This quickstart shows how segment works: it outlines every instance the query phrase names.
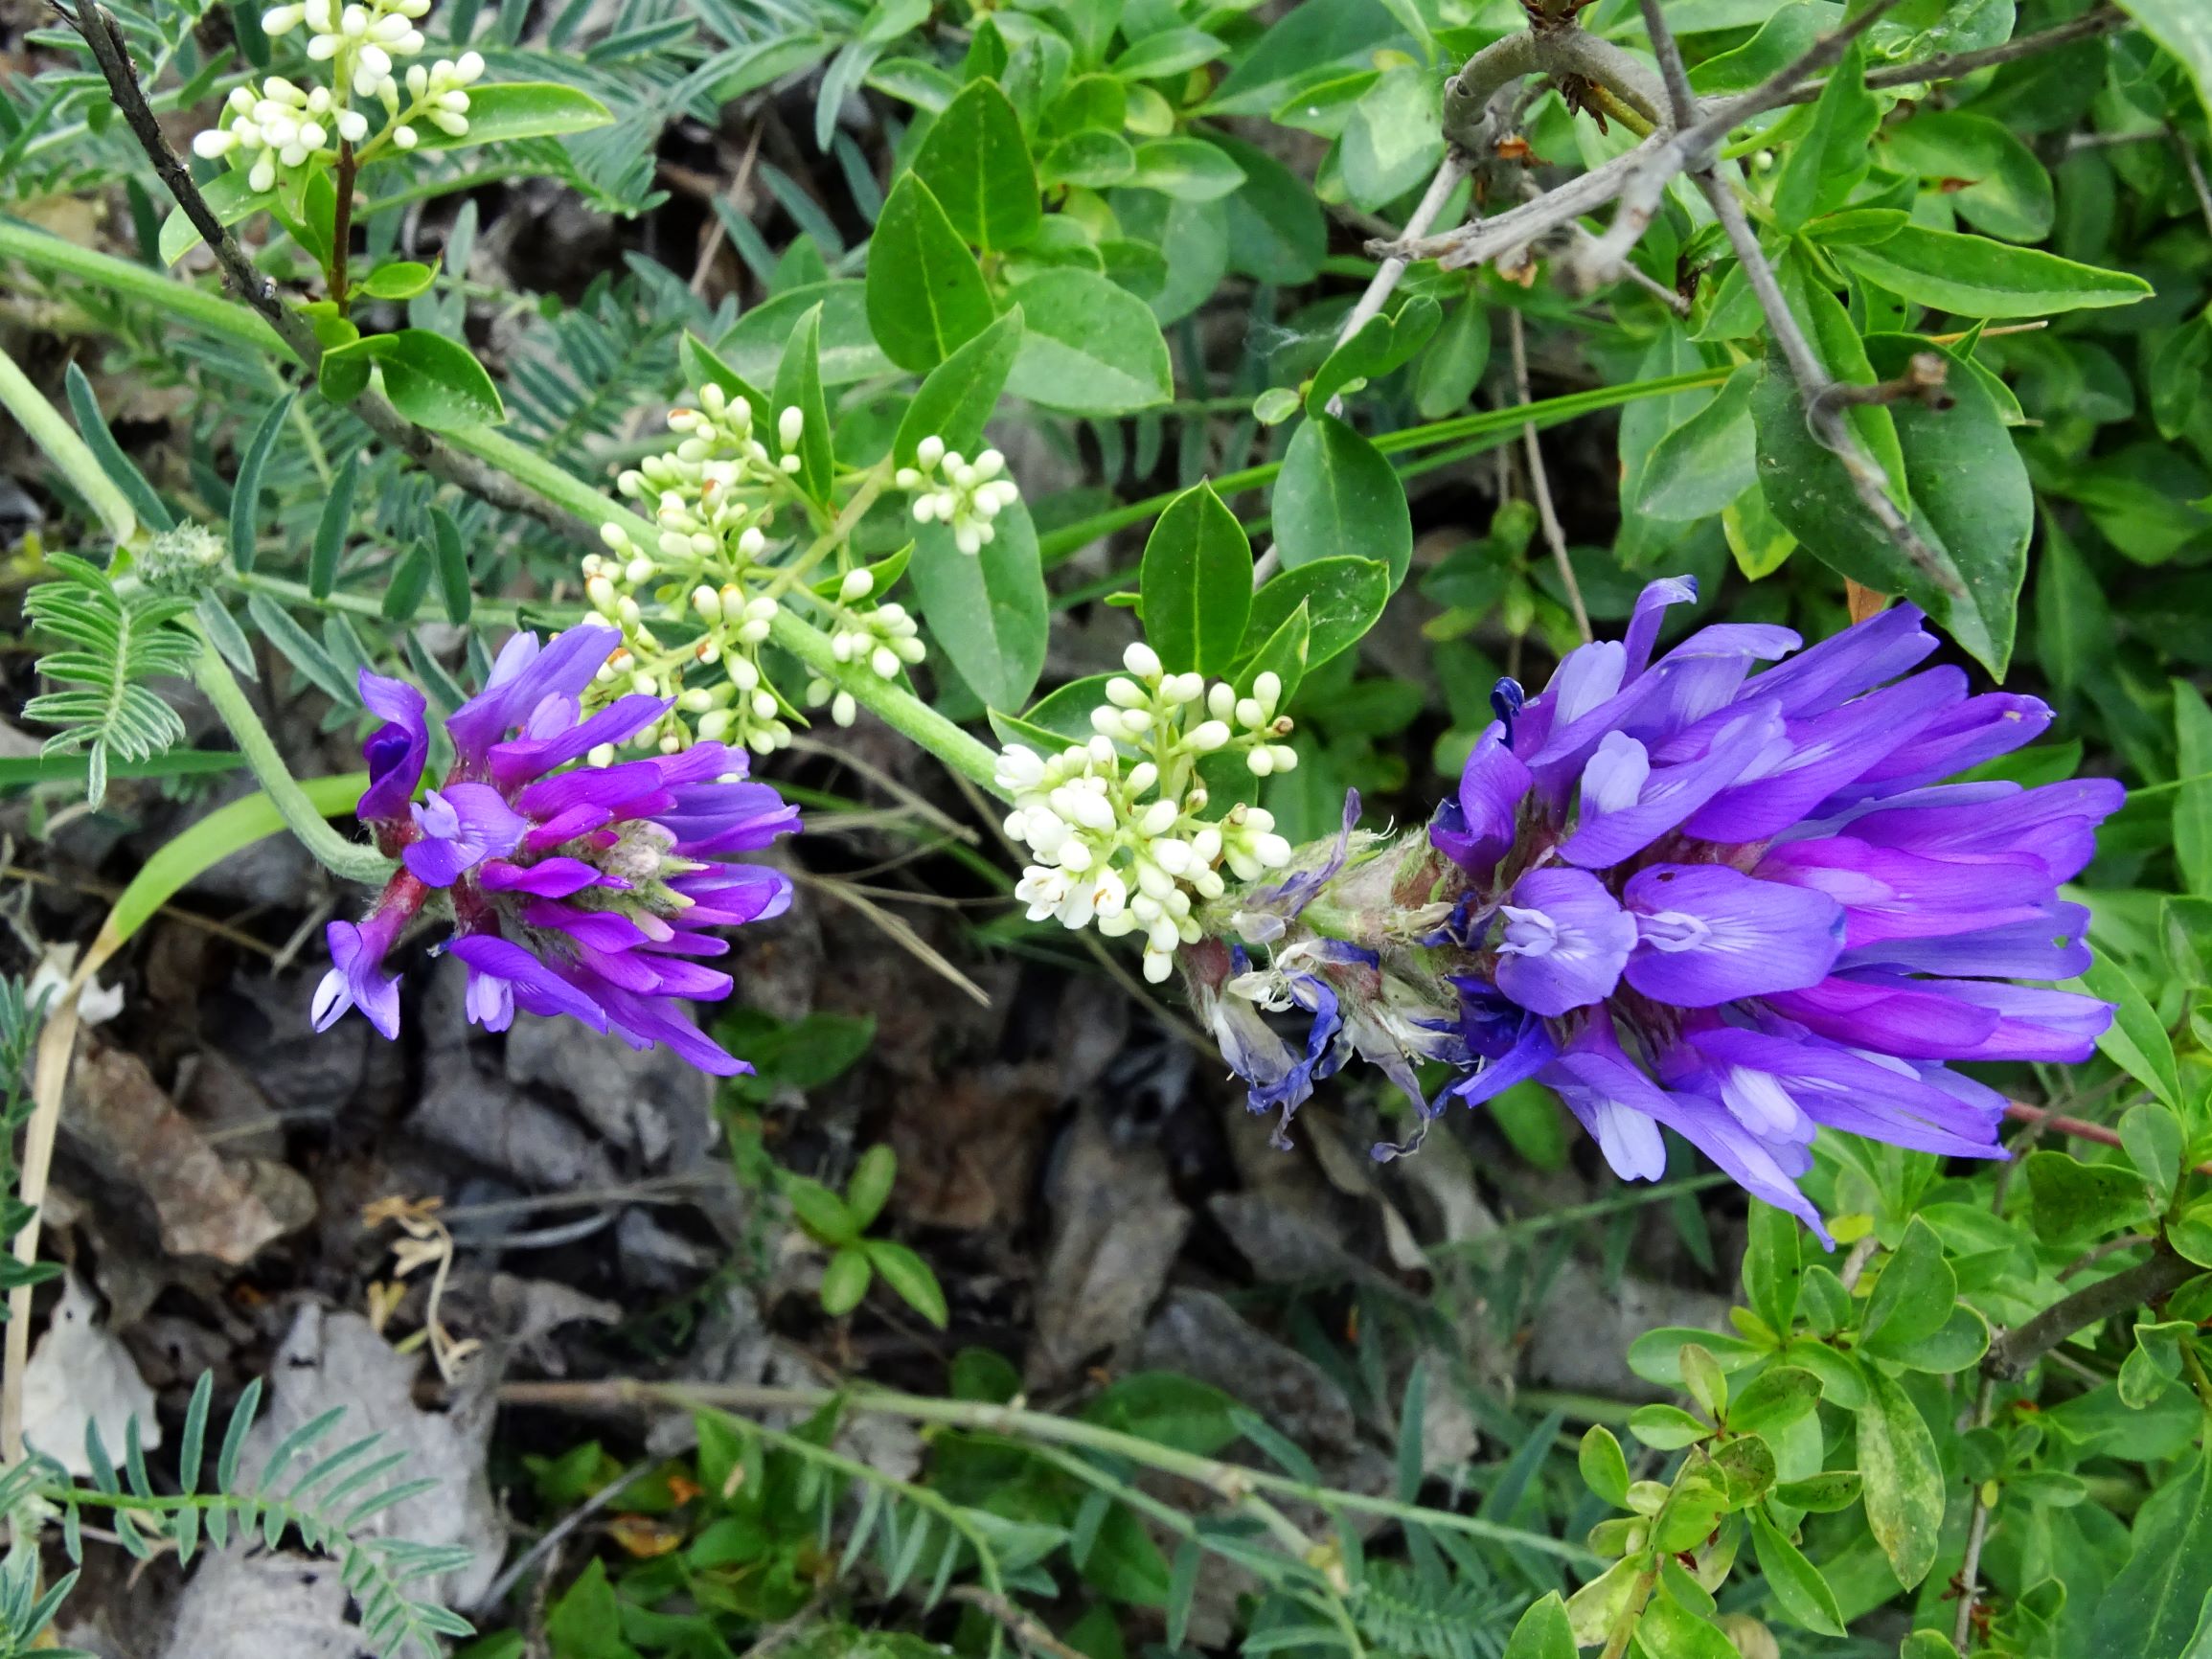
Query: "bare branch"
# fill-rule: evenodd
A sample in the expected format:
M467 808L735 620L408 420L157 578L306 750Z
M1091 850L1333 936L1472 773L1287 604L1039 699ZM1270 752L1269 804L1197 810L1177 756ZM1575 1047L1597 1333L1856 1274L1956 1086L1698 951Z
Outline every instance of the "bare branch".
M2204 1270L2162 1246L2149 1261L2079 1290L2046 1308L2022 1325L1995 1338L1982 1363L1983 1374L2000 1380L2016 1380L2026 1374L2038 1358L2076 1332L2108 1318L2158 1302Z
M1580 636L1585 644L1595 638L1553 500L1537 430L1532 421L1523 423L1522 436L1531 487L1541 527L1562 583ZM1508 308L1512 366L1518 401L1524 405L1532 401L1522 315L1518 308Z
M1697 119L1697 103L1680 53L1663 19L1659 0L1641 0L1641 7L1650 38L1658 60L1674 125L1679 129L1694 125Z
M1929 580L1953 596L1963 592L1957 580L1940 561L1889 495L1887 475L1861 444L1836 404L1836 385L1796 322L1729 182L1708 173L1697 179L1727 234L1805 406L1808 424L1813 435L1841 464L1857 496L1881 530Z
M1470 169L1460 149L1448 145L1447 154L1419 204L1406 221L1401 239L1420 238L1429 230L1459 183L1466 177ZM1407 261L1399 258L1386 258L1346 318L1335 340L1340 346L1381 310L1409 265ZM1342 416L1343 404L1341 394L1332 397L1328 405L1329 414Z
M75 13L56 8L88 44L131 131L182 211L213 251L232 290L266 320L311 376L319 370L323 349L307 320L283 303L274 282L255 267L231 231L219 222L149 108L119 24L105 9L90 0L80 0ZM533 493L503 473L450 447L427 430L409 421L379 394L370 390L345 405L374 430L433 474L495 506L530 516L596 547L596 529Z

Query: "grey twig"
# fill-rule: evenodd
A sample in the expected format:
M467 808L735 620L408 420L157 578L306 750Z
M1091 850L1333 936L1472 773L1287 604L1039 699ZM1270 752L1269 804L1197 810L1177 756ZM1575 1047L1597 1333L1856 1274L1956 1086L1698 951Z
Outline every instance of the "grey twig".
M593 1515L605 1509L656 1466L650 1461L639 1464L592 1493L554 1526L497 1578L477 1601L476 1607L485 1613L498 1607L536 1564L545 1560L561 1543Z
M56 1L56 9L90 48L130 129L175 201L214 253L231 289L265 320L312 376L319 371L323 349L308 321L284 304L273 280L255 267L233 233L219 222L148 105L119 24L105 9L90 0L80 0L74 13ZM407 454L429 472L495 506L524 514L597 546L596 529L543 500L496 469L451 448L426 429L410 422L379 394L370 390L345 405L378 435Z
M1985 49L1963 53L1943 53L1910 63L1889 66L1869 72L1865 80L1869 89L1880 90L1953 79L2123 30L2132 24L2132 18L2117 6L2105 5L2073 20ZM1821 90L1817 84L1802 88L1787 102L1793 103L1812 102Z
M1460 148L1448 145L1447 153L1420 202L1406 221L1401 239L1418 238L1427 233L1458 184L1468 175L1469 166ZM1386 257L1340 328L1336 344L1342 345L1381 310L1409 265L1404 259ZM1340 393L1329 399L1328 412L1338 417L1343 413L1343 400Z
M2198 205L2208 228L2212 228L2212 184L2208 184L2205 171L2189 138L2178 129L2170 129L2176 147L2178 150Z
M1976 1481L1967 1540L1959 1578L1960 1602L1954 1628L1953 1647L1962 1654L1968 1651L1973 1618L1979 1593L1978 1571L1990 1516L1990 1506L1982 1500L1983 1483ZM1995 1380L1986 1376L1981 1381L1973 1417L1973 1428L1986 1427L1990 1418Z
M2158 1302L2204 1270L2162 1246L2150 1260L2096 1283L2061 1300L2020 1326L1995 1338L1981 1365L1985 1375L2003 1381L2018 1380L2041 1356L2080 1329L2127 1311Z
M1582 641L1588 643L1595 637L1572 564L1549 484L1537 429L1533 422L1523 422L1522 438L1532 490L1542 532L1551 552ZM1526 406L1531 400L1523 319L1518 308L1508 309L1512 367L1518 402Z
M1697 179L1728 236L1805 407L1808 424L1815 439L1836 456L1862 505L1881 529L1931 581L1953 595L1962 591L1956 578L1940 561L1889 495L1887 474L1860 443L1834 398L1836 385L1796 322L1729 182L1707 173Z

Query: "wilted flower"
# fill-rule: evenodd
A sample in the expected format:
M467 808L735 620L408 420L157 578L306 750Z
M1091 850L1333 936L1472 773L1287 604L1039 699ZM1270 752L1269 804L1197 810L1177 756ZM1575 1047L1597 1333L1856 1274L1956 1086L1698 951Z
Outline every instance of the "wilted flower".
M2111 1016L2097 999L2009 982L2068 979L2087 967L2087 912L2056 893L2091 857L2095 828L2123 799L2116 782L1939 784L2039 736L2051 713L2032 696L1968 693L1965 673L1950 666L1905 674L1936 648L1916 608L1900 605L1759 674L1801 643L1784 627L1717 624L1650 662L1664 608L1696 597L1689 580L1653 582L1640 597L1624 639L1579 647L1533 700L1508 679L1492 695L1495 714L1427 836L1334 879L1325 919L1309 912L1301 935L1334 934L1374 953L1384 974L1420 988L1448 982L1471 1069L1447 1090L1474 1105L1531 1077L1559 1094L1623 1177L1655 1179L1665 1169L1661 1125L1676 1130L1753 1193L1821 1227L1796 1185L1820 1125L1931 1153L1995 1157L2003 1097L1950 1068L1958 1060L2082 1060Z
M722 1075L749 1069L698 1031L672 999L718 1001L731 989L731 978L694 960L724 954L728 943L711 931L779 914L789 903L789 881L771 868L726 861L798 828L798 814L767 785L745 781L745 756L716 741L615 764L570 765L602 745L620 743L663 716L666 700L633 693L584 718L579 699L620 637L615 629L593 619L545 644L519 632L502 648L486 688L445 721L457 757L445 784L413 801L429 745L422 694L405 683L361 672L362 700L385 723L364 745L372 778L356 811L401 866L365 920L331 922L327 935L334 965L317 990L312 1017L320 1031L355 1006L389 1038L400 1023L397 979L381 967L388 949L435 891L449 899L456 930L445 947L467 964L467 1016L490 1030L506 1030L515 1011L570 1015L643 1049L658 1040L704 1070Z

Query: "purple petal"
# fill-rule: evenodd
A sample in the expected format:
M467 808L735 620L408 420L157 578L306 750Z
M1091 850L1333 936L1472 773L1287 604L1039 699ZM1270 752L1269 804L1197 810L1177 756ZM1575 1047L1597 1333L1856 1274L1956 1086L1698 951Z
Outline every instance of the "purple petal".
M1592 1018L1544 1072L1543 1078L1594 1138L1610 1168L1624 1179L1656 1180L1665 1173L1666 1152L1654 1113L1665 1108L1666 1097L1649 1078L1626 1057L1613 1034L1609 1016Z
M1694 576L1654 580L1642 589L1634 604L1624 638L1625 667L1624 683L1631 683L1645 671L1667 608L1678 603L1694 603L1698 597L1698 584Z
M2093 959L2086 938L2089 916L2086 906L2053 901L2032 917L2001 925L1930 939L1888 940L1848 950L1837 961L1841 967L1887 966L1909 971L1953 977L1980 977L2054 982L2086 973Z
M1921 1057L2075 1063L2087 1059L2095 1050L2096 1038L2111 1026L2114 1007L2095 997L2057 990L1969 979L1914 981L1917 986L1941 989L1944 993L1997 1016L1994 1029L1973 1049L1950 1057Z
M484 784L461 783L428 792L423 803L413 809L423 837L403 848L401 857L412 874L432 886L447 887L488 857L510 853L520 844L530 821L514 811L495 788Z
M362 750L372 778L357 806L355 814L366 823L396 823L406 819L408 806L421 780L428 746L424 697L419 690L401 681L380 676L363 668L356 678L363 705L386 722L367 739Z
M680 877L671 884L674 891L694 900L694 907L684 912L680 921L690 926L737 925L781 916L789 906L793 890L789 878L781 872L764 866L729 865L718 867L713 879L703 875Z
M1900 603L1811 648L1791 662L1760 674L1753 683L1755 694L1775 698L1790 719L1813 718L1907 671L1934 650L1938 641L1920 626L1925 615L1914 605Z
M1448 1091L1471 1107L1483 1104L1507 1089L1537 1075L1557 1057L1557 1047L1540 1017L1526 1016L1512 1046L1501 1055L1485 1059L1481 1065Z
M358 1008L383 1036L396 1040L401 1024L398 975L382 973L382 960L404 918L388 920L381 912L363 925L335 920L326 926L326 942L335 966L318 987L313 1009L314 1027L318 1032L327 1030L349 1008Z
M1840 907L1823 894L1753 878L1724 866L1656 865L1641 871L1627 883L1623 899L1637 920L1639 943L1624 972L1629 984L1646 996L1680 1007L1713 1007L1737 999L1808 988L1827 977L1841 947L1844 922Z
M1995 1140L2002 1102L1995 1114L1985 1113L1927 1081L1907 1063L1843 1050L1813 1038L1787 1038L1745 1030L1721 1028L1693 1034L1689 1040L1711 1066L1713 1076L1745 1099L1757 1099L1766 1092L1757 1079L1783 1090L1814 1122L1908 1148L1944 1155L1989 1157L2004 1155Z
M644 1049L658 1041L702 1071L718 1077L752 1073L752 1066L731 1056L697 1029L676 1006L631 993L616 987L596 985L589 974L572 970L572 979L604 1008L613 1029L634 1047Z
M1893 939L1940 937L2033 920L2052 898L2054 885L2043 867L2028 855L1955 859L1934 858L1870 845L1850 835L1777 845L1755 868L1762 878L1822 892L1845 907L1848 945L1857 948Z
M1718 795L1683 826L1689 834L1728 844L1768 839L1800 821L1816 806L1872 766L1892 744L1919 731L1967 695L1964 671L1946 666L1859 698L1842 708L1808 721L1790 723L1786 740L1754 764L1745 779Z
M1531 786L1531 772L1506 744L1503 722L1493 722L1478 739L1463 771L1456 803L1448 803L1429 829L1431 843L1470 874L1486 878L1514 838L1520 804Z
M519 866L498 858L486 861L479 873L479 883L485 892L518 892L547 898L561 898L597 884L615 889L627 889L629 883L605 875L596 868L578 859L564 856L545 859L529 866Z
M490 747L529 716L549 695L581 696L622 637L618 628L594 617L563 632L538 649L534 639L523 648L511 638L484 691L460 708L445 723L466 766L472 771L480 768Z
M1986 693L1970 698L1929 724L1914 738L1900 744L1843 792L1847 799L1898 793L1966 771L2022 746L2042 734L2054 717L2050 707L2036 697L2005 693Z
M584 755L601 744L620 744L658 720L673 705L673 700L634 693L624 696L582 722L559 727L548 720L548 732L492 745L489 753L491 781L502 788L512 789Z
M1653 771L1644 745L1617 732L1606 736L1584 771L1576 831L1559 848L1562 858L1598 869L1621 862L1691 816L1731 784L1782 732L1781 716L1769 705L1757 705L1719 732L1705 756Z
M1579 870L1542 869L1522 876L1499 912L1506 925L1495 975L1499 990L1524 1009L1550 1018L1603 999L1612 991L1636 940L1636 926L1595 877Z
M526 835L523 845L528 852L541 852L590 831L611 821L612 811L604 806L577 805L568 807L540 823Z
M2034 857L2054 884L2074 877L2093 854L2096 827L2123 804L2126 792L2116 780L2081 778L2028 790L2006 784L1966 785L1926 791L1911 803L1889 803L1851 819L1849 832L1859 840L1938 857Z
M469 934L455 938L447 947L469 966L472 973L495 977L510 987L513 999L531 1012L545 1016L566 1014L602 1033L608 1029L608 1015L593 999L529 950L510 941L489 934Z
M1923 981L1884 973L1836 974L1812 989L1770 995L1764 1001L1778 1013L1845 1046L1877 1050L1906 1058L1948 1059L1978 1056L1999 1024L1996 1012L1934 988L1972 983Z

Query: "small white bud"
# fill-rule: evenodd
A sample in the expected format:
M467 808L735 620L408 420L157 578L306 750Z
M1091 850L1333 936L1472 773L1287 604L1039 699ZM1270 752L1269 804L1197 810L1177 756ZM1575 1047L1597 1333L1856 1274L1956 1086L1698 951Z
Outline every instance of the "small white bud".
M1160 660L1152 649L1142 642L1133 642L1125 650L1123 659L1126 669L1139 679L1149 681L1157 679L1163 671Z
M930 435L923 438L917 445L917 464L924 472L933 471L946 453L941 437Z
M804 416L802 410L796 406L788 406L780 412L778 420L778 431L781 443L786 450L790 450L798 444L804 432Z
M1184 739L1187 746L1199 753L1210 753L1226 745L1232 735L1227 725L1219 719L1208 719L1190 731Z
M841 602L849 604L870 596L874 588L874 578L870 571L863 567L848 572L840 584L839 595Z

